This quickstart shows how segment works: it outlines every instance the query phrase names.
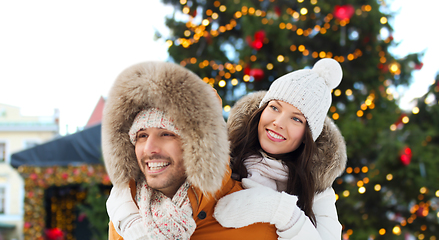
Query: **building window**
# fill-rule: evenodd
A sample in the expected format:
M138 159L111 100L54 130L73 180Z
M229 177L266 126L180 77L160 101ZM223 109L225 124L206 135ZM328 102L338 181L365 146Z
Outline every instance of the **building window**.
M5 207L6 201L6 191L5 187L1 186L0 187L0 214L5 214L5 208L6 206Z
M2 163L6 161L6 143L2 142L0 142L0 163Z

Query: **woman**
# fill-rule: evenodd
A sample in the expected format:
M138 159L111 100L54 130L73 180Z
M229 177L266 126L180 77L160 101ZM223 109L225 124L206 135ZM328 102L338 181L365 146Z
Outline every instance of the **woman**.
M345 169L346 153L344 140L337 128L326 115L331 104L331 90L340 84L342 73L340 65L334 59L322 59L316 63L312 69L300 70L287 74L274 81L267 93L261 92L246 97L239 101L232 111L228 122L233 172L238 179L242 179L243 186L248 189L235 193L220 199L215 210L215 217L223 226L239 228L257 222L268 222L276 226L279 239L341 239L341 226L338 220L335 205L335 194L331 186L334 180Z

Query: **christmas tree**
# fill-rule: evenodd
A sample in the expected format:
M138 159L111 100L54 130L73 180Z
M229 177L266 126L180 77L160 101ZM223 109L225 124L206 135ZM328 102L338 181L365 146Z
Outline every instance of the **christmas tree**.
M404 236L414 236L420 239L436 239L439 235L437 200L439 188L436 173L437 167L433 165L438 142L437 135L438 127L433 123L438 116L437 105L419 103L417 115L401 110L392 90L410 85L412 72L422 66L420 59L422 54L413 54L397 59L388 50L395 45L389 20L394 15L388 9L385 1L369 0L233 0L212 1L190 0L161 0L165 3L175 7L174 16L167 18L166 23L171 31L171 36L166 36L170 59L190 69L218 91L223 100L223 112L226 119L231 106L242 96L256 90L267 90L273 80L291 71L312 67L317 60L329 57L339 61L343 69L343 81L333 92L333 101L328 115L335 121L346 139L348 159L346 171L334 184L338 199L337 204L339 219L343 226L343 238L348 239L400 239Z

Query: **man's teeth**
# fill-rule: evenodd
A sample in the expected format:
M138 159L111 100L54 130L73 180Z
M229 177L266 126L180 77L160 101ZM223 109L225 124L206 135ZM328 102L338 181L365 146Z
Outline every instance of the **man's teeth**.
M150 162L149 161L148 166L150 169L151 170L158 170L169 165L169 163L165 162Z
M268 134L274 138L279 139L283 139L285 138L281 136L276 134L273 132L269 130L268 133Z

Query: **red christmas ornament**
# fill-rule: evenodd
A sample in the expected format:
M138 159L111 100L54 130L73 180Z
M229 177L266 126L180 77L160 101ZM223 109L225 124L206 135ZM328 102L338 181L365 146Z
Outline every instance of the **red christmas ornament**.
M264 30L259 30L254 34L254 38L253 39L249 36L246 37L246 40L247 42L252 48L256 50L260 50L261 49L263 45L263 41L264 41L266 35Z
M363 43L366 44L370 41L370 36L366 36L365 38L364 36Z
M64 233L60 230L62 229L56 228L50 228L52 229L48 229L45 231L47 239L50 240L63 240L64 238Z
M409 165L411 161L412 155L411 149L409 147L405 147L403 150L401 155L400 158L401 163L405 166Z
M414 69L417 70L421 70L423 66L423 63L418 63L420 64L415 64Z
M261 30L257 31L254 35L254 39L257 40L263 41L266 35L264 30Z
M78 220L77 218L78 222L80 222L85 221L83 220L87 218L87 215L84 213L80 213L78 216Z
M274 8L275 14L279 17L281 14L281 10L279 6L275 6Z
M336 18L340 20L350 20L355 11L354 7L352 5L348 4L346 5L341 5L343 6L337 5L334 7L334 11L333 13Z
M380 62L377 66L377 68L381 70L382 73L385 73L389 71L388 65L385 65L381 63Z
M212 43L212 37L209 32L206 31L204 35L208 44L211 45Z
M427 208L424 206L419 206L418 210L416 211L416 215L419 217L426 217L428 214L428 208Z
M243 71L245 75L250 75L250 67L249 66L245 66L244 69L244 71Z
M253 77L255 81L259 81L263 79L264 77L264 71L262 69L256 68L255 69L251 69L249 72L249 75Z
M256 40L252 42L251 47L255 49L256 50L260 50L262 48L263 44L263 42L259 40Z
M197 10L193 10L195 11L191 11L190 15L193 17L195 17L197 14Z

